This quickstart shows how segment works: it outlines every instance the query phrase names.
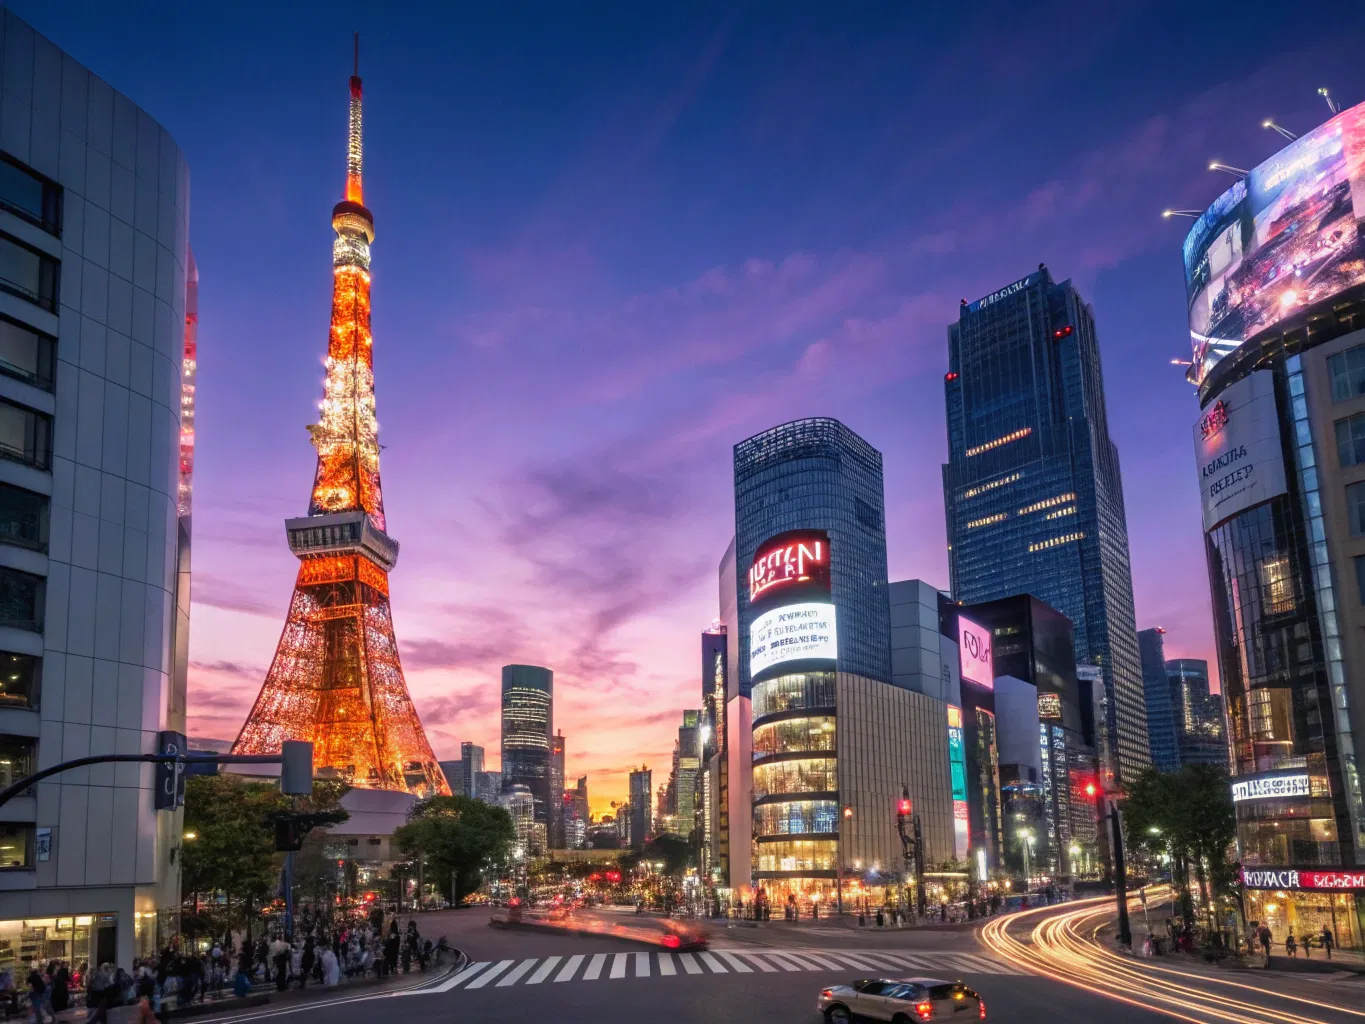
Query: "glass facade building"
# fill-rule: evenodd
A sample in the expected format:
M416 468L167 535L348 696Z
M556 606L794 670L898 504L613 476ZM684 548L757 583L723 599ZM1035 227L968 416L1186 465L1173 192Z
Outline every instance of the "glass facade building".
M1150 763L1145 706L1136 632L1128 539L1117 450L1109 435L1094 315L1070 282L1054 283L1045 267L976 302L962 304L958 322L949 326L949 369L945 376L949 462L942 468L953 598L971 604L1023 593L1032 594L1061 611L1074 623L1077 662L1100 667L1110 699L1105 726L1116 763L1110 767L1120 778Z
M509 665L502 668L501 708L502 712L501 732L502 786L505 792L518 785L525 786L534 800L534 821L548 832L551 819L551 793L553 773L551 747L552 742L553 674L551 670L538 666Z
M1174 710L1180 764L1209 764L1228 767L1228 755L1223 702L1220 695L1211 693L1208 662L1201 659L1173 659L1164 663L1168 677L1171 706Z
M1147 712L1148 732L1152 763L1160 772L1176 772L1181 765L1180 748L1177 737L1176 718L1171 692L1172 688L1164 652L1164 631L1159 626L1139 631L1138 636L1144 692Z

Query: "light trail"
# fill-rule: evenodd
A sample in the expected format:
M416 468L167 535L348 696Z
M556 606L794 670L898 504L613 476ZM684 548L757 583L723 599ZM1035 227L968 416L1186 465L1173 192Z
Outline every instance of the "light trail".
M1119 954L1099 943L1095 937L1104 921L1112 915L1112 897L1079 900L1061 914L1051 907L1041 907L993 920L980 929L979 938L995 955L1015 965L1072 986L1177 1019L1204 1024L1223 1022L1230 1024L1333 1024L1343 1015L1365 1018L1365 1012L1336 1004L1290 995L1257 986L1189 971L1157 966ZM1287 1010L1277 999L1329 1012L1329 1018L1302 1016ZM1247 1002L1226 989L1257 993L1260 1002ZM1168 889L1148 890L1164 901ZM1017 933L1028 927L1027 939Z

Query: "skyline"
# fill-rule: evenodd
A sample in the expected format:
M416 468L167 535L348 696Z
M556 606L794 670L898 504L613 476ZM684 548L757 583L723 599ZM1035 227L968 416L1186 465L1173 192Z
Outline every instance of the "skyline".
M1226 183L1203 168L1211 156L1249 167L1282 144L1259 124L1267 113L1302 131L1327 116L1314 88L1327 83L1346 105L1365 95L1346 42L1307 66L1291 47L1239 75L1174 94L1137 84L1106 118L1092 107L1065 119L1080 156L1023 150L1010 119L1042 90L1035 82L974 118L941 111L934 155L959 193L938 216L895 221L929 169L914 149L934 133L916 108L870 141L845 126L905 55L839 35L812 75L829 86L819 126L805 123L811 95L779 95L800 81L738 83L762 19L690 20L673 48L657 26L646 95L618 99L555 181L535 180L527 214L495 179L545 156L518 146L573 150L571 130L536 141L484 122L484 150L459 146L466 191L421 191L408 185L414 168L447 167L411 129L441 103L414 103L417 59L394 48L413 28L368 34L364 16L293 17L248 49L230 31L187 78L202 84L231 60L254 67L308 39L307 59L274 61L280 90L268 97L234 76L236 111L184 84L187 64L155 67L143 50L102 39L99 16L79 26L56 5L15 4L14 10L159 117L185 150L191 167L193 239L201 280L190 732L231 740L267 669L296 571L279 520L304 512L313 451L301 426L314 417L325 347L327 212L337 198L350 29L361 28L377 253L374 317L389 513L402 544L394 622L415 701L439 758L450 759L463 739L497 749L498 672L505 663L544 664L557 674L558 726L571 736L570 775L588 774L595 807L624 795L632 766L666 764L682 710L699 706L697 637L715 615L715 569L733 528L729 447L754 433L802 415L836 415L886 455L889 577L948 585L938 463L945 454L941 381L957 299L980 297L1045 263L1093 302L1129 516L1139 628L1165 625L1169 655L1214 659L1190 434L1197 403L1170 357L1188 358L1179 254L1184 225L1161 222L1162 206L1203 207ZM972 179L969 125L996 131L1014 179ZM725 163L717 143L746 134L721 116L735 92L748 99L749 163ZM1065 65L1074 74L1112 58L1118 25L1110 22ZM875 53L857 88L840 79L839 49ZM781 40L796 54L821 34L810 11ZM247 143L260 120L284 163L272 169ZM595 716L606 699L620 707L648 700L657 713ZM532 108L556 90L549 82L503 102ZM784 156L792 178L763 181L768 154ZM571 63L541 27L560 62L541 72L562 85ZM1307 39L1261 20L1262 41ZM455 125L479 128L477 113L450 105ZM178 30L202 41L205 24L186 14ZM988 73L996 90L1023 67ZM943 30L966 54L970 32ZM843 162L826 162L825 147L842 143ZM837 183L819 200L822 175Z

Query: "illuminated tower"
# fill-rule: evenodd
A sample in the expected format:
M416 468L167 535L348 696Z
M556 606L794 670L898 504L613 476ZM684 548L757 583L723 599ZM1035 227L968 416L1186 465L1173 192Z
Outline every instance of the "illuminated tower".
M307 516L285 521L288 543L302 563L280 641L265 682L233 748L234 753L273 753L286 738L313 741L315 769L363 787L405 790L421 795L451 792L425 735L404 680L390 614L388 573L397 561L398 543L387 535L380 482L370 323L370 244L374 238L373 219L362 198L362 119L357 37L355 74L351 77L346 197L334 207L334 289L324 392L319 422L308 427L319 457Z

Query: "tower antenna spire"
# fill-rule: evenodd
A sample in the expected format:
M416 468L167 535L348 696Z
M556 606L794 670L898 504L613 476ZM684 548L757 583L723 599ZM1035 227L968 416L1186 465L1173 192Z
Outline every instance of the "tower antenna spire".
M359 35L358 31L354 33L354 65L353 76L359 78Z

